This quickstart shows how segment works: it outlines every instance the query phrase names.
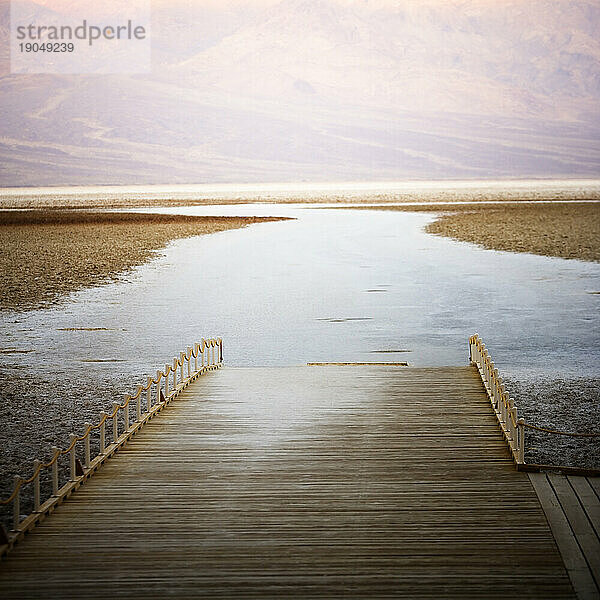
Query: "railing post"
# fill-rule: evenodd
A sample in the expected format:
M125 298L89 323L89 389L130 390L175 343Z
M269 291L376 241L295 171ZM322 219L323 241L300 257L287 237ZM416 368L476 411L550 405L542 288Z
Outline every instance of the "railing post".
M198 370L198 360L197 362L198 354L198 345L196 342L194 345L194 355L195 353L194 360L194 374L196 374Z
M52 465L52 482L53 496L57 496L58 492L58 486L59 482L58 477L58 462L60 454L59 448L55 446L52 447L53 458L54 461Z
M162 372L158 370L157 369L156 376L156 401L157 405L160 404L161 384L162 376ZM148 410L150 411L150 404Z
M104 454L106 446L105 439L105 426L106 422L105 418L107 415L103 410L100 414L101 419L100 432L99 436L100 438L100 443L99 454Z
M509 428L511 436L511 444L516 447L516 437L515 433L516 427L516 410L514 406L514 399L509 397L509 402L508 419L510 423L510 427Z
M181 369L180 378L180 383L183 384L185 377L184 371L184 367L186 360L186 355L183 351L180 354L180 360L181 366L180 364Z
M13 501L13 530L17 531L19 527L20 519L20 490L18 490ZM15 488L20 484L21 478L20 476L16 475L14 477L14 484Z
M118 439L119 436L118 431L118 420L119 408L120 404L117 402L113 402L113 409L114 413L113 420L113 442L116 443Z
M40 506L40 473L38 472L34 478L33 485L34 507L34 512L39 512ZM39 467L40 467L41 463L37 458L34 462L34 471L38 471Z
M147 410L148 414L151 410L152 400L152 386L153 378L149 376L147 378L147 398L146 396ZM141 422L141 413L138 418Z
M85 427L87 430L87 432L84 443L84 465L86 469L90 469L91 459L90 441L91 429L92 425L89 423L85 423Z
M70 480L75 481L77 477L76 472L76 444L75 440L77 436L71 433L70 436L70 444L72 447L69 453L70 463Z
M483 375L484 385L487 385L487 358L486 354L482 350L481 365Z
M500 388L501 382L500 376L498 371L496 368L494 371L494 387L493 391L494 407L496 407L498 402L498 393Z
M129 407L131 396L127 394L124 397L124 402L125 406L123 410L124 410L124 429L125 433L129 431Z
M513 399L513 407L512 412L511 425L513 433L513 445L515 448L515 454L519 452L519 415L517 411L517 407L515 405Z
M525 448L524 444L525 426L524 428L525 422L521 417L518 421L518 464L524 464L524 448Z
M498 404L497 413L497 417L500 423L502 423L502 414L504 398L506 394L504 387L502 387L501 390L499 397Z
M165 365L165 372L164 370L165 376L165 402L169 395L169 381L170 365Z
M161 381L163 377L162 372L157 370L156 379L157 383L156 384L156 401L157 405L160 404L161 388L162 388L161 383Z
M173 358L173 390L175 391L177 387L177 383L178 365L177 358Z
M499 396L499 402L497 410L497 416L500 423L502 423L503 419L503 408L504 398L506 394L505 390L501 387L501 392Z

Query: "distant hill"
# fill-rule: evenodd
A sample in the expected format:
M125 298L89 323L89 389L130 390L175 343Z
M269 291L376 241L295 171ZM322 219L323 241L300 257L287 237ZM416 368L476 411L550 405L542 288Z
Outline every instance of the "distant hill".
M0 2L0 104L0 185L32 185L76 183L115 183L493 177L600 176L600 4L595 0L282 0L214 0L198 3L155 1L153 5L153 75L107 76L8 75L7 70L8 3ZM72 0L44 3L58 11ZM98 2L106 13L111 4Z

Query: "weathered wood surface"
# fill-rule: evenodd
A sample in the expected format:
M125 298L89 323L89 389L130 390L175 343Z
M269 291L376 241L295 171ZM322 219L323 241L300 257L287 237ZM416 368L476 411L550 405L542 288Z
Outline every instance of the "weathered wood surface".
M598 478L589 478L581 476L568 476L552 473L531 473L529 476L537 493L557 543L577 596L581 600L600 599L600 499L594 488L598 482Z
M536 495L526 474L516 471L474 367L426 369L360 366L265 369L227 369L204 377L147 426L103 468L15 548L0 568L0 598L117 598L121 597L334 598L572 598L572 588Z

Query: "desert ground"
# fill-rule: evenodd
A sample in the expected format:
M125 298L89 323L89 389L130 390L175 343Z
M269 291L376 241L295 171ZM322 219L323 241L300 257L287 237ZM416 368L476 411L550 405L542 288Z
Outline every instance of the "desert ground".
M433 205L409 206L376 206L354 207L364 209L438 213L438 219L426 227L427 232L478 245L489 249L533 254L588 261L600 262L600 202L581 202L571 201L563 203L516 203L497 205L471 203L444 207Z

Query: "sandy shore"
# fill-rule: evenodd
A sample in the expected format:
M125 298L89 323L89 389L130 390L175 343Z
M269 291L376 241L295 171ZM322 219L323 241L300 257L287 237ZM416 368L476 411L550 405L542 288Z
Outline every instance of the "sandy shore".
M76 290L112 281L122 273L147 261L171 240L243 227L255 223L277 220L276 218L242 217L211 217L151 214L36 210L32 211L0 211L0 308L23 310L47 305Z
M600 202L535 203L519 203L503 205L473 204L447 207L442 211L441 207L433 205L415 206L354 207L368 209L442 213L437 220L426 227L427 232L475 244L490 249L600 262Z

